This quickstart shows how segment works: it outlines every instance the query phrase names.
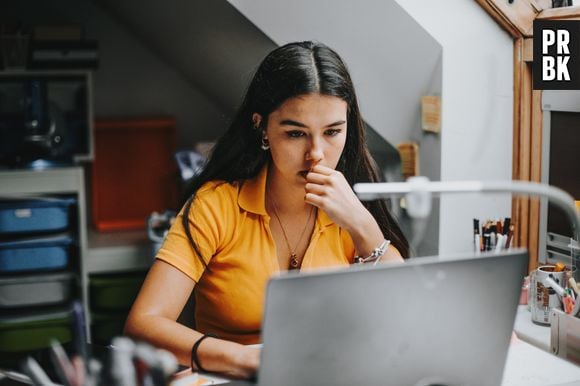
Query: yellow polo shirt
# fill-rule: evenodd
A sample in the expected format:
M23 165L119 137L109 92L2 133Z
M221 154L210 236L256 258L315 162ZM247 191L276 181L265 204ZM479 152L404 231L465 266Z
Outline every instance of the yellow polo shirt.
M269 278L281 273L276 254L276 247L269 228L270 218L265 207L265 192L267 167L264 167L257 177L242 184L231 184L220 182L209 182L200 188L190 211L189 223L194 239L210 268L206 270L188 241L182 223L182 211L171 228L163 245L156 256L182 271L196 282L195 289L196 308L195 317L197 330L204 333L216 333L221 338L245 344L253 344L259 341L266 285ZM322 210L318 210L314 230L302 263L302 270L324 267L347 266L353 262L355 250L350 234L332 222Z

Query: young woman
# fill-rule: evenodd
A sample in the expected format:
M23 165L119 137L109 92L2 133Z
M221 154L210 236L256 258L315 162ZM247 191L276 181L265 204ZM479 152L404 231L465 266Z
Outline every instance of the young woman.
M172 351L182 364L239 378L253 376L259 364L259 349L246 346L259 341L266 282L272 276L287 270L349 265L357 261L400 261L408 256L408 243L382 200L363 204L356 197L351 187L356 182L378 181L378 175L365 144L365 132L352 81L344 63L334 51L321 43L302 42L288 44L272 51L261 63L249 87L243 102L229 129L216 145L202 174L193 181L190 197L168 235L129 315L125 329L127 334ZM196 331L175 322L194 288L196 299Z

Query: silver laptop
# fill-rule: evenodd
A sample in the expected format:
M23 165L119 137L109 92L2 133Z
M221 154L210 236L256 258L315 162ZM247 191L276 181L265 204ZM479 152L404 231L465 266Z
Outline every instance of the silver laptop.
M329 385L335 386L374 385L500 385L514 321L523 277L527 272L528 255L524 249L495 255L486 255L443 259L434 257L414 259L402 265L364 266L326 272L282 276L271 280L268 285L262 335L263 345L258 380L260 386Z

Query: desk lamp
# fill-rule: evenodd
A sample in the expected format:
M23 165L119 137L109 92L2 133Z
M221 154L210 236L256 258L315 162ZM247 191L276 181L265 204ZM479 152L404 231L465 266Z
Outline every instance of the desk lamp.
M570 247L575 251L580 251L580 217L577 211L574 199L567 193L559 188L540 183L521 181L430 181L426 176L409 177L408 182L384 183L359 183L354 185L354 191L361 200L387 199L393 196L405 196L407 211L410 217L417 219L425 219L431 211L431 203L433 194L448 193L516 193L521 195L536 196L547 198L564 210L572 224L574 237L571 241ZM580 262L574 261L574 253L572 253L572 264L580 264Z

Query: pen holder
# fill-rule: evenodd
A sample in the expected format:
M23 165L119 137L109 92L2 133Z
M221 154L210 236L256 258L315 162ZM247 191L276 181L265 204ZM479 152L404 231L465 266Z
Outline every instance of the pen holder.
M530 277L531 305L530 303L532 321L539 324L550 325L552 320L552 309L562 309L562 305L559 297L553 288L544 285L545 280L550 276L558 284L563 287L566 287L565 279L566 271L555 272L555 265L545 265L531 272ZM575 273L576 269L572 268L572 272Z

